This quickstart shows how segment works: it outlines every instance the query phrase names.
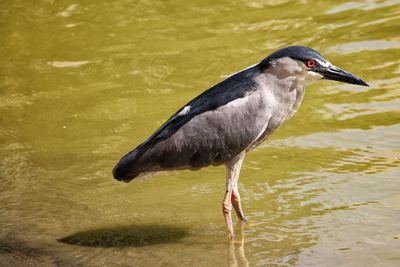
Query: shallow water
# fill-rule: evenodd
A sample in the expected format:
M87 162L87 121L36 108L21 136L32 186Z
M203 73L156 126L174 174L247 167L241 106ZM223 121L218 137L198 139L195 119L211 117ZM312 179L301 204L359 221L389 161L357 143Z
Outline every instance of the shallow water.
M15 1L9 2L0 9L0 198L0 266L36 264L87 266L400 266L400 261L400 134L400 37L400 1L264 1L258 0L214 3L202 1L123 1L104 3L93 1ZM144 140L174 112L188 101L229 74L256 63L272 51L291 44L301 44L316 48L333 63L362 77L370 84L369 88L324 81L307 88L306 98L298 113L265 143L246 156L239 184L245 213L250 222L234 226L237 236L235 244L228 244L221 209L225 183L223 167L207 168L197 172L185 171L164 173L135 180L128 184L116 182L111 178L111 168L123 154Z

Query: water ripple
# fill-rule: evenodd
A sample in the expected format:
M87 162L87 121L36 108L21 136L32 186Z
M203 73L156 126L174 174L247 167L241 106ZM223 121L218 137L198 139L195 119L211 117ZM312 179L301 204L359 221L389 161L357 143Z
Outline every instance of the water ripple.
M394 41L374 40L368 40L370 41L366 41L354 42L346 43L329 47L327 50L328 51L332 53L348 54L361 52L364 51L376 51L380 50L399 49L400 47L400 41Z

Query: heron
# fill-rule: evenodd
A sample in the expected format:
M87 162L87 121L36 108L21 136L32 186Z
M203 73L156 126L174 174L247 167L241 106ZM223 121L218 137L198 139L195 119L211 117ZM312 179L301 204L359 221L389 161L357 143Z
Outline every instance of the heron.
M121 158L113 169L113 177L120 181L129 182L140 174L163 171L184 169L197 170L209 166L225 165L226 189L222 204L222 211L225 221L229 240L233 239L234 235L232 219L232 206L240 220L247 221L242 208L238 186L239 175L245 154L264 141L297 111L302 102L305 92L305 87L309 84L322 79L331 80L364 86L369 86L366 82L352 74L335 66L314 49L303 46L289 46L274 52L263 59L257 64L251 66L230 76L202 93L186 104L174 114L157 130L146 140Z

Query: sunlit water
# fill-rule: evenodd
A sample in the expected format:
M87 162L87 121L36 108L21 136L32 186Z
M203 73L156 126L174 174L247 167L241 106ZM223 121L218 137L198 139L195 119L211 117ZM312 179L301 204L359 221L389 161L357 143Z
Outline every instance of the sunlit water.
M15 1L4 2L0 10L0 205L0 266L20 265L128 266L400 266L400 261L400 88L400 1L249 1L225 1L217 4L212 1L105 1ZM194 172L186 171L164 173L135 180L128 184L115 182L111 175L111 168L123 154L144 140L174 112L188 101L229 74L256 63L272 51L293 44L307 45L317 49L335 64L365 79L372 87L362 87L325 81L307 88L306 98L298 113L265 143L247 155L240 180L243 208L250 222L235 227L237 236L235 244L228 244L221 208L225 184L223 167L213 167Z

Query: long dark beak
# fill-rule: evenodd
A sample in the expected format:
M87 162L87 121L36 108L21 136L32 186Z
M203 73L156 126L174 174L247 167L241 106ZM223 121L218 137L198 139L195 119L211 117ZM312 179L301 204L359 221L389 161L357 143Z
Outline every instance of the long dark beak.
M352 74L341 69L335 66L331 65L331 66L324 68L319 69L318 71L325 79L338 81L347 83L351 84L355 84L365 86L369 86L366 82Z

